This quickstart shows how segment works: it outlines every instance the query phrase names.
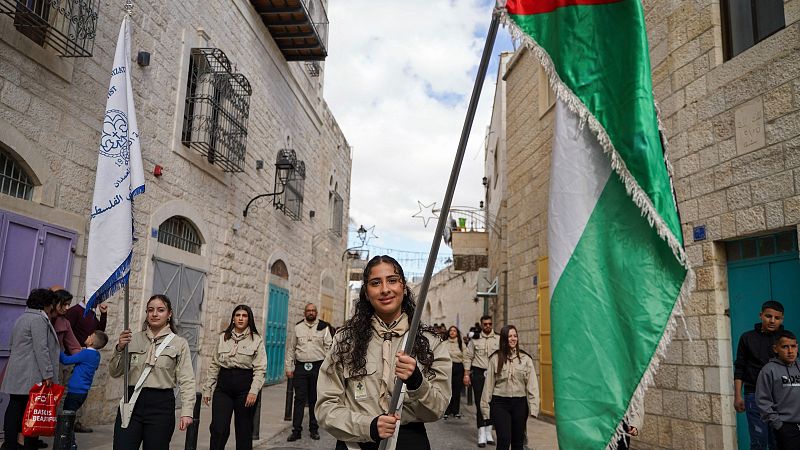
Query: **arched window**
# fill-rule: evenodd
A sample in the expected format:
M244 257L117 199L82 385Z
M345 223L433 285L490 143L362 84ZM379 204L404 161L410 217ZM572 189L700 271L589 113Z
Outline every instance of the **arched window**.
M34 185L33 182L20 165L4 151L0 150L0 169L3 169L0 173L0 193L27 200L31 200Z
M281 260L276 260L272 265L270 271L271 274L275 275L280 278L288 280L289 276L288 269L284 262Z
M189 220L180 216L173 216L162 223L159 228L158 235L158 242L195 254L200 254L202 242L199 232Z

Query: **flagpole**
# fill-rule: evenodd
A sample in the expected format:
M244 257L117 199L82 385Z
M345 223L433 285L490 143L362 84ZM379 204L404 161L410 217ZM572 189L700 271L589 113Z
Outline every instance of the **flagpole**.
M123 360L124 374L123 378L124 384L124 402L129 404L129 388L128 390L129 382L129 347L127 344L124 349ZM129 270L128 283L125 283L123 300L124 308L123 330L129 329L129 298L130 290L129 286L130 282L130 272Z
M500 10L494 9L492 18L475 81L452 170L439 216L420 290L416 300L416 308L409 328L408 335L403 353L411 355L424 308L427 294L437 257L442 235L446 224L460 171L478 103L488 67L500 20ZM397 412L403 382L398 377L395 382L389 408L390 412ZM389 439L382 439L378 450L385 450Z
M129 403L130 398L129 391L129 346L126 344L123 354L124 367L123 380L124 391L123 395L125 404ZM133 267L129 267L128 280L124 287L123 303L124 309L123 330L129 330L129 318L130 278L130 273ZM130 20L133 10L133 0L127 0L123 8L126 14L125 18L122 20ZM133 252L131 252L131 260L133 256Z

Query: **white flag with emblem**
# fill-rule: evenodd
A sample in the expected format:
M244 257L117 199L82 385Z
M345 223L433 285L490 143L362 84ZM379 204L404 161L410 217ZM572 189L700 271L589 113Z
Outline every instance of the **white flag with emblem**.
M129 67L130 59L130 18L126 15L120 28L111 75L97 164L95 185L91 213L86 274L86 310L90 309L107 299L128 282L133 244L133 198L145 190L138 128L136 119Z

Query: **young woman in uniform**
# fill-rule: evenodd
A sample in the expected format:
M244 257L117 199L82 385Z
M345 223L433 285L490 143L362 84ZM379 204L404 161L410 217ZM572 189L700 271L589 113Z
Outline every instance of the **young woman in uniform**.
M450 399L450 381L451 364L447 346L431 327L422 326L414 342L412 356L402 353L403 343L416 307L412 293L407 286L402 268L395 259L385 255L372 258L365 267L362 285L354 314L335 335L333 347L321 366L318 383L318 396L316 412L320 425L338 439L336 449L377 449L379 441L393 435L399 425L396 449L431 449L423 422L433 422L442 417ZM396 377L403 381L406 389L401 415L386 415Z
M517 329L512 325L506 325L501 330L498 350L490 356L485 385L480 401L480 406L485 417L491 417L497 436L497 450L523 450L527 418L539 416L539 400L538 381L531 356L519 348Z
M463 386L464 364L463 366L464 354L464 347L460 330L455 326L450 326L447 332L447 342L452 364L451 391L451 399L444 416L445 420L450 416L460 418L460 399Z
M182 432L193 422L192 416L195 400L195 381L189 345L185 339L176 335L171 304L167 296L158 294L147 300L145 330L136 333L126 330L121 333L109 366L109 374L116 379L124 374L123 350L127 345L129 352L129 393L133 396L134 388L146 366L151 366L151 371L144 381L142 389L134 406L128 427L123 428L119 411L115 423L113 442L113 450L138 450L142 444L144 450L168 450L175 426L175 395L173 389L179 387L182 401L179 427ZM168 344L162 348L162 343L169 338ZM156 355L161 347L160 355Z
M234 422L236 438L236 450L251 450L253 418L257 397L264 384L267 361L262 338L257 330L251 308L244 304L234 307L229 326L219 337L203 388L203 402L208 405L213 393L212 416L210 427L210 450L224 450L230 434L231 416L235 414Z

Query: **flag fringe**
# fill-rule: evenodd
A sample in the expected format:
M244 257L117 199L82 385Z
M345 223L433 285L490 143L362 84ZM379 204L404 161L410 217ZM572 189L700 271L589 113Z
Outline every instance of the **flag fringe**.
M628 434L624 431L623 423L629 423L635 414L634 407L644 404L644 397L648 388L654 385L655 375L662 360L666 358L666 353L676 331L678 317L683 317L684 307L688 301L695 282L695 278L682 244L672 232L658 213L649 197L630 172L622 158L611 141L608 134L603 126L584 104L560 78L549 55L539 44L517 26L504 8L500 8L501 23L507 26L514 40L521 43L534 55L545 71L550 86L557 98L579 117L581 125L588 124L604 151L611 159L611 166L623 183L628 194L640 210L641 214L662 239L668 244L678 262L686 269L687 273L666 325L660 341L651 360L631 398L627 409L606 448L608 450L617 450L618 441ZM661 141L663 148L663 157L669 176L672 188L673 167L669 161L667 140L660 114L656 105L656 110Z
M129 281L130 269L132 258L132 251L122 263L86 302L84 316L87 315L88 311L114 295L118 290L126 285Z

